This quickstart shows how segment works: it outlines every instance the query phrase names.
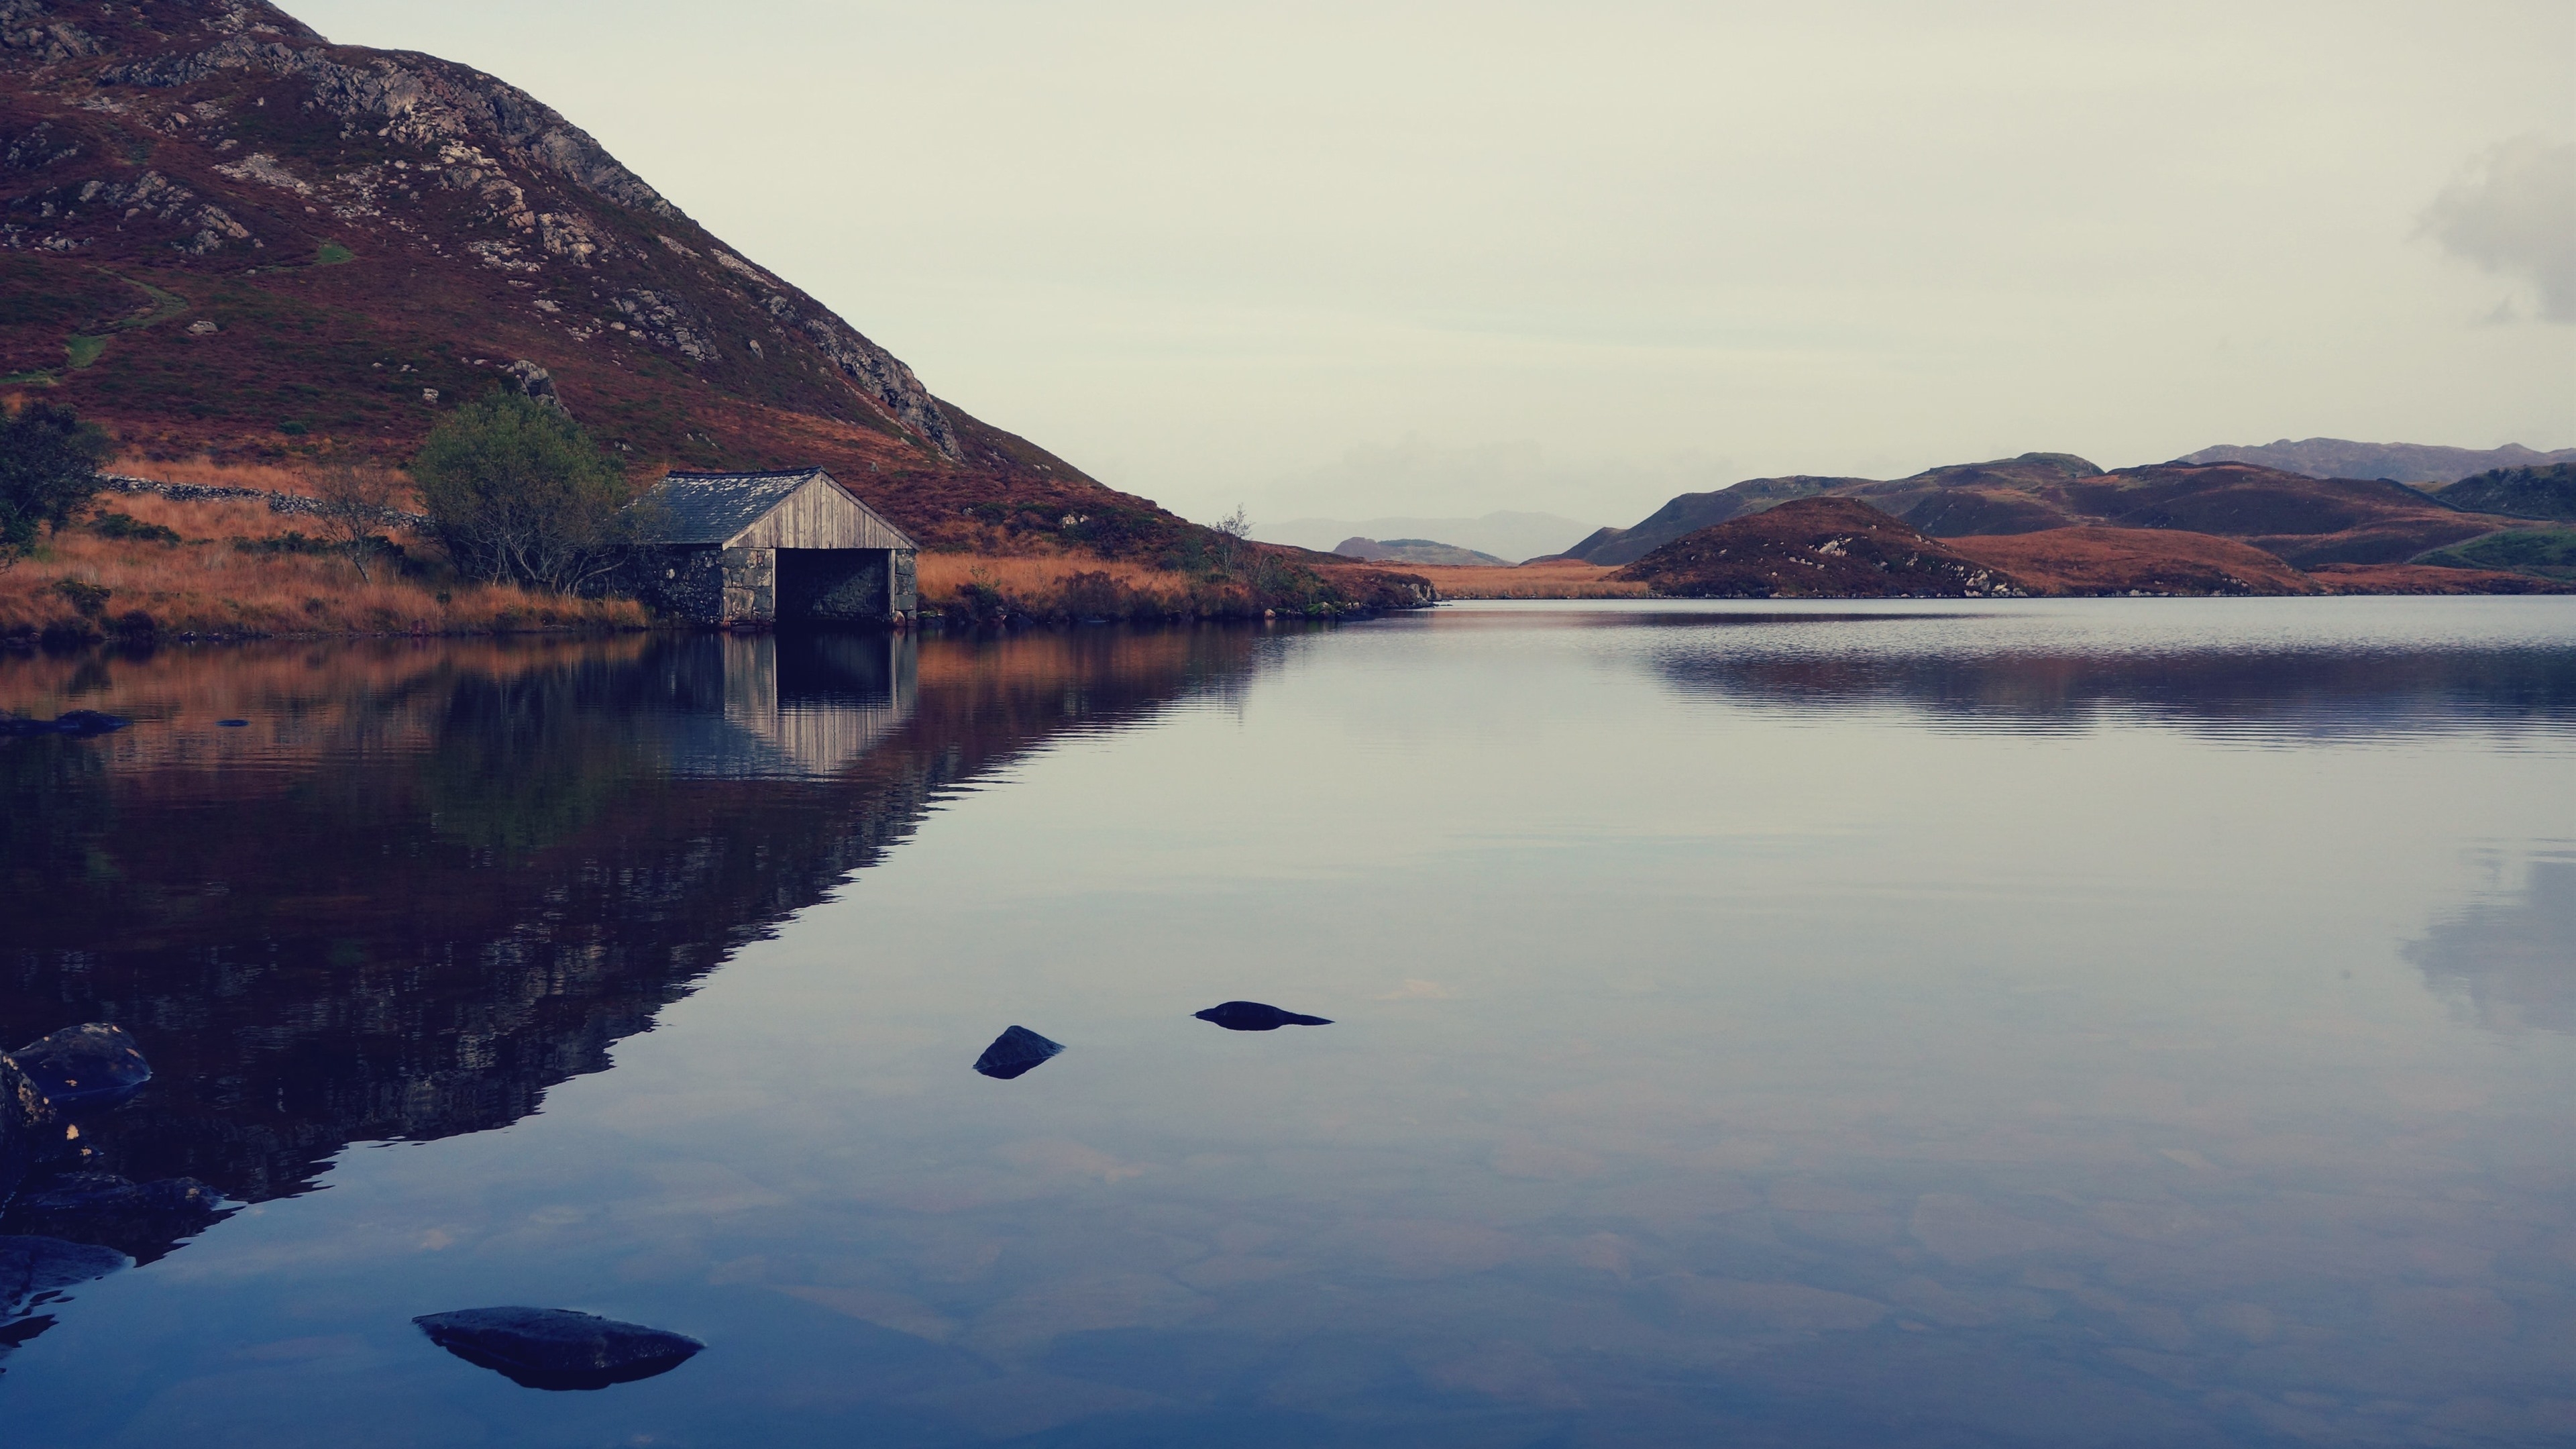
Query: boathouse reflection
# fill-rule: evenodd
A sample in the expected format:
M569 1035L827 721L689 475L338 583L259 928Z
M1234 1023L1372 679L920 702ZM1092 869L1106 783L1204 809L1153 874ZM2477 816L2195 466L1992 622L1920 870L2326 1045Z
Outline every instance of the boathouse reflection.
M13 906L0 954L0 1040L28 1039L69 1021L118 1020L141 1037L158 1073L152 1088L95 1129L99 1166L137 1180L190 1176L251 1201L299 1192L351 1141L434 1138L506 1125L533 1110L550 1085L607 1066L609 1051L726 958L900 843L939 795L1068 729L1117 728L1251 667L1252 635L1207 626L1158 632L1090 631L978 642L861 635L267 648L72 667L29 660L0 669L0 702L31 713L80 695L139 721L107 740L39 739L0 745L0 879ZM248 714L252 730L216 732L212 720Z

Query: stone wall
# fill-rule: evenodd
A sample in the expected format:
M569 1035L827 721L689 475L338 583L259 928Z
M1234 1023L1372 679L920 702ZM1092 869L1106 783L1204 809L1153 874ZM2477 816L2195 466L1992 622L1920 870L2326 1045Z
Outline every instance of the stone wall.
M310 497L246 488L164 482L126 475L98 474L103 491L156 494L180 502L209 501L250 501L264 504L271 512L283 515L321 517L326 509L322 501ZM427 515L386 508L379 510L382 525L389 528L426 528L430 522Z

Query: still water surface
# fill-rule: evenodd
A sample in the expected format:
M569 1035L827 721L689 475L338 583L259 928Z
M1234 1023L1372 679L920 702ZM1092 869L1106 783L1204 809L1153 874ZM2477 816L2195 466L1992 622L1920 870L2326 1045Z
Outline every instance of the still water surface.
M2361 599L1828 606L1491 605L1319 630L1093 630L990 642L864 638L272 646L0 663L0 708L128 714L123 734L0 742L0 1036L107 1018L134 1029L160 1075L90 1139L115 1172L202 1178L246 1206L184 1241L118 1240L138 1266L0 1310L0 1434L9 1445L1838 1445L2553 1444L2576 1438L2576 610L2568 601ZM499 1302L574 1307L696 1335L710 1348L668 1375L589 1394L526 1390L433 1348L409 1317ZM1238 997L1332 1018L1333 1026L1233 1034L1190 1013ZM968 1069L1015 1022L1069 1049L1011 1082Z

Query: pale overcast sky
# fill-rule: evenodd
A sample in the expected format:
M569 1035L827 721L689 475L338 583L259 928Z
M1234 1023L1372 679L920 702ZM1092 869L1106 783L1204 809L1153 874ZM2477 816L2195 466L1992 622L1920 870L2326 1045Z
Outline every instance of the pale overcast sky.
M2035 449L2076 451L2110 467L2223 443L2318 435L2464 445L2576 446L2576 5L2560 0L2423 3L1622 3L978 3L290 0L288 8L339 42L425 50L486 69L554 104L719 236L813 292L913 365L933 391L1123 487L1205 520L1244 500L1258 517L1546 511L1630 523L1674 492L1785 471L1878 475Z

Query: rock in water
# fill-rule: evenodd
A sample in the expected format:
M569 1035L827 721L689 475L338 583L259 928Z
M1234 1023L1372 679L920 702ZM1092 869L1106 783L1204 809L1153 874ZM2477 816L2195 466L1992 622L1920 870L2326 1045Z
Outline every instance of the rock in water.
M1005 1080L1017 1078L1066 1049L1062 1045L1017 1025L1012 1025L996 1038L974 1064L974 1070L989 1077Z
M14 1312L37 1295L106 1276L128 1266L127 1256L112 1249L39 1236L0 1236L0 1315Z
M1195 1013L1195 1017L1234 1031L1270 1031L1285 1025L1319 1026L1333 1023L1328 1019L1288 1012L1268 1004L1245 1001L1230 1001Z
M32 1081L57 1110L67 1114L98 1110L125 1102L151 1078L150 1067L129 1035L113 1024L93 1023L62 1029L8 1054L9 1060Z
M502 1306L424 1315L413 1320L434 1343L468 1362L494 1370L525 1387L553 1390L592 1390L666 1373L699 1352L706 1345L686 1336L570 1310Z

